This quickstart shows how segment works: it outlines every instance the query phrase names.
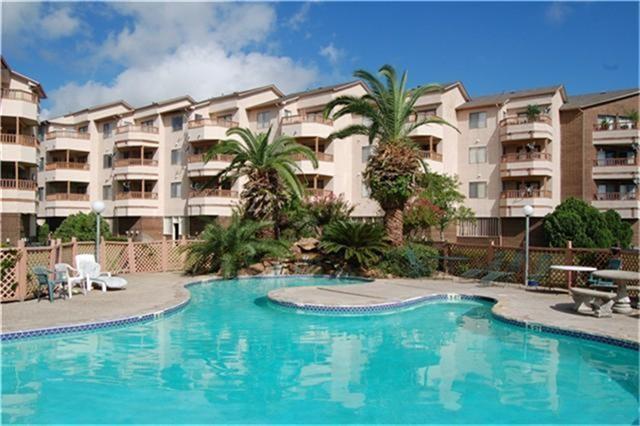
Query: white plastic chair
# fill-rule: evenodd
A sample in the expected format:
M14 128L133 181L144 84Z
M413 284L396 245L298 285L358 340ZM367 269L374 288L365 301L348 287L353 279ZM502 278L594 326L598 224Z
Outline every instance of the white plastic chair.
M86 295L87 291L85 283L85 279L78 271L70 265L65 263L59 263L54 265L54 281L57 283L66 283L68 294L69 299L73 298L72 297L72 288L74 285L79 286L82 288L84 294Z
M86 278L87 288L90 292L94 283L100 285L103 292L107 292L107 287L105 281L98 281L95 279L102 277L111 277L111 272L101 272L101 267L95 260L94 255L88 254L76 255L76 265L81 277Z

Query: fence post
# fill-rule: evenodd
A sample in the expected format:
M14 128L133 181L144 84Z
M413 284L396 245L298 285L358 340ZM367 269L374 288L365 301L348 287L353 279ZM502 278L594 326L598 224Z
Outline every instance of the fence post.
M77 260L75 260L78 253L77 243L77 239L75 236L71 238L72 249L71 262L71 263L74 268L77 268L76 261Z
M104 270L108 267L105 266L107 265L106 258L106 242L103 236L101 236L100 241L100 246L99 248L101 269Z
M567 241L566 247L565 250L565 264L568 265L574 265L574 259L572 245L572 241ZM571 287L573 277L571 276L573 275L571 271L570 270L567 274L567 279L568 287Z
M131 237L128 237L127 240L128 246L127 244L128 259L129 269L129 273L136 273L135 256L133 242Z
M49 255L49 260L48 269L53 270L57 261L57 246L58 240L54 239L53 238L50 242Z
M495 254L495 245L493 240L491 240L487 251L487 257L486 261L488 265L493 259Z
M186 249L182 249L180 255L181 262L180 269L182 271L184 271L186 267L187 253ZM180 242L180 246L183 247L187 244L186 235L182 234Z
M168 244L167 239L165 235L164 234L162 238L161 253L161 268L162 272L166 272L168 269Z
M16 252L17 260L15 266L16 278L17 284L16 295L21 302L25 300L27 292L28 282L28 269L27 256L28 256L24 240L19 240L17 244L17 248Z

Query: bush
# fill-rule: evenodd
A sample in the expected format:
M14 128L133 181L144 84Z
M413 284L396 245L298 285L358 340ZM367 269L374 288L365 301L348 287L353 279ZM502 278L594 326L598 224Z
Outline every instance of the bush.
M435 248L419 244L408 244L403 246L392 249L386 252L382 264L382 268L384 272L400 277L418 278L431 276L437 268L438 260L437 261L438 252Z
M379 260L387 246L385 241L384 230L380 225L373 223L369 223L350 220L346 221L336 221L329 224L325 227L320 244L320 248L325 254L342 267L351 272L358 271L371 265Z
M96 235L96 214L92 212L88 214L80 213L68 216L60 225L53 234L54 238L59 238L66 242L70 241L74 235L78 241L95 241ZM112 236L107 222L103 218L101 221L101 236L107 239Z
M50 229L49 224L45 223L37 228L37 239L39 244L45 245L49 243L49 239Z

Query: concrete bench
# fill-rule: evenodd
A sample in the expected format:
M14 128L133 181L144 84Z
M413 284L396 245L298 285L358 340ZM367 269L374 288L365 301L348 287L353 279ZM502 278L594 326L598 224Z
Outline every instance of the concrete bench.
M616 293L605 292L580 288L571 288L570 290L574 303L574 308L578 313L582 307L589 307L594 313L596 317L610 317L612 313L612 306L614 305L617 295Z

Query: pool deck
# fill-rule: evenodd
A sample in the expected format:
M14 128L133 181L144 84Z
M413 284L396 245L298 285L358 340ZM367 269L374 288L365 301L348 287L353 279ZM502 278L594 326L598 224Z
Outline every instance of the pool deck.
M509 319L544 324L549 326L639 342L639 314L637 310L628 315L615 314L610 318L597 318L572 311L572 300L568 294L528 291L512 286L481 286L476 282L465 283L449 280L421 279L379 279L374 282L350 285L284 288L270 292L269 297L273 300L297 304L336 305L370 305L399 302L413 298L431 295L452 293L488 297L498 301L493 312ZM127 290L103 292L94 289L87 295L78 294L69 300L56 300L53 304L47 300L10 303L0 305L2 321L1 333L50 327L99 322L162 311L187 301L190 296L185 284L211 279L205 276L192 277L174 273L123 274L128 281Z

